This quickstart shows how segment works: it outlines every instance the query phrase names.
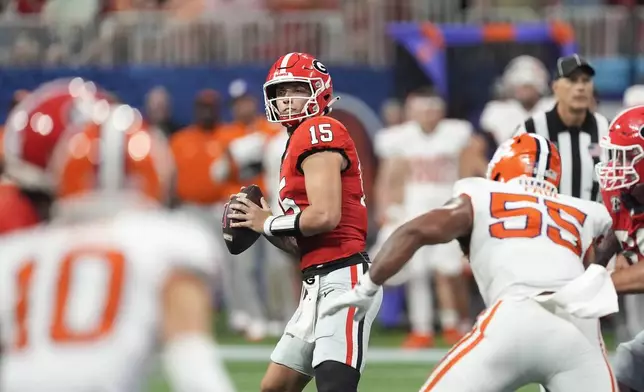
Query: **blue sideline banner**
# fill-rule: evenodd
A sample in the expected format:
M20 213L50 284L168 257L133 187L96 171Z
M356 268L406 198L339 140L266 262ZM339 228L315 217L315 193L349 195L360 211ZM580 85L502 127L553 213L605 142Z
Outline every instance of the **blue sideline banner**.
M124 102L143 109L145 95L150 89L160 85L168 89L173 97L174 120L181 124L188 124L192 118L194 98L198 91L207 88L215 89L222 94L224 106L224 120L231 118L227 109L228 96L228 87L231 82L240 78L246 81L252 89L252 93L263 102L262 88L268 68L264 66L241 66L237 67L201 67L179 68L149 67L134 67L107 69L95 68L33 69L0 69L0 121L5 121L6 111L14 91L20 89L32 89L44 82L63 77L81 77L93 81L114 93ZM354 107L358 102L363 109L367 108L377 114L381 105L389 95L391 79L389 70L376 70L364 67L330 67L336 92L347 96ZM341 100L337 107L343 107Z

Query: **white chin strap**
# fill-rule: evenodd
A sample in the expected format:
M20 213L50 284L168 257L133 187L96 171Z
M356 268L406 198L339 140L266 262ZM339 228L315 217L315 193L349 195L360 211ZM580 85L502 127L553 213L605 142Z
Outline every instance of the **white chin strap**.
M325 110L326 114L330 113L332 110L332 105L336 102L340 100L341 98L340 96L336 96L330 101Z

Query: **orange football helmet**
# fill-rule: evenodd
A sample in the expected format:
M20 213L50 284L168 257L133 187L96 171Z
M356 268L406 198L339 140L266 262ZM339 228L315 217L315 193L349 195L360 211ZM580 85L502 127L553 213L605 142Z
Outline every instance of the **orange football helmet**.
M494 181L507 182L518 178L529 187L542 188L550 192L556 193L561 179L561 157L555 145L544 137L536 134L525 133L514 137L501 144L496 151L488 166L487 178Z
M56 184L56 197L60 200L70 199L90 195L103 195L109 197L115 197L125 194L134 194L159 202L167 202L170 194L174 170L174 165L168 144L162 133L144 123L140 112L126 105L115 105L110 107L110 114L102 124L88 123L83 131L75 133L57 148L52 159L52 177Z

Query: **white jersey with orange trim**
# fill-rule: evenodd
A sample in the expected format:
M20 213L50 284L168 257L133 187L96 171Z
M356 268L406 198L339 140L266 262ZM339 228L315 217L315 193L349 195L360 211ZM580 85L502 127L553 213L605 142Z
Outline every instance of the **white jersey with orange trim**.
M610 228L610 219L603 205L566 196L547 196L529 191L514 181L503 183L471 177L455 183L455 195L469 195L474 216L469 248L473 274L488 307L478 318L474 327L437 365L420 391L427 392L446 392L465 391L492 392L514 390L532 383L540 384L550 391L617 392L616 382L605 352L598 318L581 318L573 316L568 310L540 300L584 274L582 259L592 240Z
M145 379L160 332L162 289L170 272L177 269L187 269L211 279L217 268L219 252L207 229L183 215L158 211L123 212L107 220L73 224L54 224L8 236L0 241L0 325L3 359L0 369L0 390L7 392L66 391L137 391Z
M504 183L478 178L469 178L458 181L454 187L454 196L466 195L470 198L474 216L474 221L469 248L469 257L473 274L487 306L507 297L531 297L545 291L555 291L584 273L583 257L594 239L606 233L610 228L612 223L609 213L603 205L595 202L583 200L564 195L542 195L526 190L524 186L514 182Z
M431 209L439 207L451 197L452 187L459 177L459 164L461 153L468 144L473 131L471 124L463 120L444 119L437 125L435 130L428 133L423 131L417 123L411 122L403 124L391 144L395 154L407 160L409 173L405 184L404 203L407 218L411 219Z

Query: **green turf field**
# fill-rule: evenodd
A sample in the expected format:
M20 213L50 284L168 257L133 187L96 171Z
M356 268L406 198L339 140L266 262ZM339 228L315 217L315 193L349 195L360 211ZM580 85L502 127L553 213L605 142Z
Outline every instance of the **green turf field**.
M439 340L437 344L437 350L432 350L420 352L406 352L398 349L405 337L405 331L401 330L385 331L375 326L372 332L371 348L366 369L360 384L360 390L369 392L418 391L440 358L448 347ZM222 353L227 360L226 364L239 392L255 392L259 391L260 382L268 363L268 357L277 339L271 338L255 344L246 342L242 337L228 333L220 321L216 327L218 340L221 345ZM156 376L152 378L148 392L172 392L166 384L162 376ZM605 334L606 346L612 351L616 345L611 334ZM538 387L534 385L522 388L518 392L538 392ZM313 381L305 391L315 392L315 386Z
M436 364L414 363L378 363L368 365L366 369L360 384L360 390L370 392L413 391L418 391L428 376L432 366ZM266 362L228 362L227 366L239 392L258 392L261 379L266 369ZM155 378L148 392L171 392L161 378ZM518 390L522 392L538 392L538 386L528 386ZM304 392L312 392L316 391L313 380L310 385L306 388Z

